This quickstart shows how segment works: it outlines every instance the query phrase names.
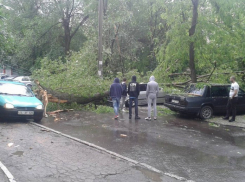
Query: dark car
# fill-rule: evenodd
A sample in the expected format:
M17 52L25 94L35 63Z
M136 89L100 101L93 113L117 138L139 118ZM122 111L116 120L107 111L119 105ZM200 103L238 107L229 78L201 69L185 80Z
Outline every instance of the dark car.
M226 106L228 101L230 88L230 85L225 85L211 84L200 89L195 86L196 85L191 85L186 91L186 93L182 94L169 94L165 96L165 101L164 105L174 111L180 112L181 113L194 114L202 118L203 119L208 119L212 117L214 113L225 113L226 111ZM240 112L245 112L245 92L241 89L240 88L238 95L237 111Z

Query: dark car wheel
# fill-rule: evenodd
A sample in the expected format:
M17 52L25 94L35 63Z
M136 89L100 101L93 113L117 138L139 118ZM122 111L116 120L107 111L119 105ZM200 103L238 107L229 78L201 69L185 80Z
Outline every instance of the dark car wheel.
M200 117L203 119L210 119L213 115L213 108L210 106L203 106L201 109L200 113Z

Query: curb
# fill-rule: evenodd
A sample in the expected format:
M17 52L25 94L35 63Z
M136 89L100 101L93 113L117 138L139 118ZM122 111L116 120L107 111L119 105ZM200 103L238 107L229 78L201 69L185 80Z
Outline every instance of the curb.
M1 161L0 162L0 167L4 173L7 177L9 181L10 182L16 182L14 179L13 175L9 172L9 170L5 167Z
M193 182L195 181L184 179L186 178L180 177L179 176L169 173L165 173L147 164L138 162L139 161L134 160L116 153L108 150L102 147L96 145L77 138L71 136L58 131L42 125L34 122L30 122L30 124L34 125L52 132L57 134L59 135L75 141L81 143L90 147L106 153L121 159L129 162L135 165L136 165L140 166L157 173L160 174L173 178L174 178L181 181L188 182ZM12 181L10 182L14 182L16 181Z

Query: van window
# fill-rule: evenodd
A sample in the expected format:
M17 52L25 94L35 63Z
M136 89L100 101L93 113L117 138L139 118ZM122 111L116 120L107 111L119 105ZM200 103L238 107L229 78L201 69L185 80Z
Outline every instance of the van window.
M146 91L147 87L147 84L140 84L139 87L140 87L140 91Z

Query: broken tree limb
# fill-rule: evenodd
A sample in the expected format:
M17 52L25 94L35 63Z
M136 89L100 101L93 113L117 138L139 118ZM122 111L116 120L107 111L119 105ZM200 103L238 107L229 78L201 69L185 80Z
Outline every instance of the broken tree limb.
M214 66L213 70L206 81L207 83L209 81L213 74L216 68L216 61L214 62Z
M171 65L164 71L167 72L171 69L171 67L174 65ZM178 60L175 60L174 64L175 64L180 60L176 59Z
M74 111L73 109L66 109L62 110L58 110L50 112L48 112L48 114L53 115L61 112L65 112Z
M105 91L104 93L99 93L95 94L90 97L76 96L71 94L63 93L60 91L55 91L51 89L47 88L40 84L40 85L44 90L48 90L46 91L53 96L54 96L58 99L50 100L57 103L71 103L76 102L78 104L87 104L93 102L101 101L108 97L109 95L109 91ZM65 90L61 88L60 88L59 90Z
M231 74L245 74L245 71L235 71L231 73L231 72L216 73L213 73L213 75L220 75L224 74L222 75ZM190 73L182 72L184 73L173 73L168 75L169 77L182 76L187 75L185 76L190 76ZM211 74L206 74L204 75L198 75L197 78L199 78L205 76L203 77L208 76Z

